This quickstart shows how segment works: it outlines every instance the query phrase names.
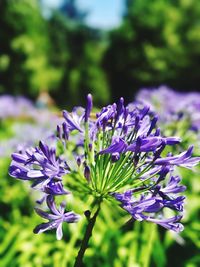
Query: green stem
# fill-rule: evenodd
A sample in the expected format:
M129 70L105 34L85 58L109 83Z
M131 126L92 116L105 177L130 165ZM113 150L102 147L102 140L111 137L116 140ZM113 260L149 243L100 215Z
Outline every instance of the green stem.
M150 265L151 258L153 249L153 247L155 239L156 231L157 227L156 224L152 223L146 223L145 228L143 232L144 240L147 242L144 242L144 244L141 250L142 250L141 255L140 253L141 262L141 266L145 267L149 267ZM146 238L148 235L148 241Z
M94 216L88 219L88 223L84 237L82 241L81 246L78 252L78 254L75 261L74 267L79 267L83 266L83 259L85 252L88 247L88 244L90 239L92 235L92 233L96 220L98 213L99 215L101 200L98 205L98 208L95 213Z

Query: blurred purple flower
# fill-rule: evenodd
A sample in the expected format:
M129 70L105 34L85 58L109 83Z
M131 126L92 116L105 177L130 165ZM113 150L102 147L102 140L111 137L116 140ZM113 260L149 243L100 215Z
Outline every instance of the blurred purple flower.
M150 106L151 110L159 114L159 118L160 122L167 124L171 124L177 121L183 120L187 121L189 125L188 130L192 130L197 131L200 129L200 94L197 92L191 92L187 93L177 92L165 86L161 86L157 88L141 89L136 97L136 101ZM166 101L166 99L170 99L170 101Z
M20 96L15 97L10 95L4 95L0 96L0 118L4 118L3 119L11 117L16 117L23 116L21 117L28 116L33 117L35 114L36 109L31 101L24 97Z

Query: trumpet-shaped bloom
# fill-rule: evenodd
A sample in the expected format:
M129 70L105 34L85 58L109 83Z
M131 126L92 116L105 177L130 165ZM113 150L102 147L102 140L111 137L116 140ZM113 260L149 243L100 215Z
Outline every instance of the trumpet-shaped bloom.
M34 149L26 150L25 154L17 153L12 153L12 159L11 165L9 169L9 174L14 177L24 180L30 180L34 181L33 186L37 185L41 183L50 185L50 181L54 180L59 181L63 175L69 173L69 167L66 162L66 161L61 159L61 158L56 156L56 151L54 148L50 148L44 143L40 142L38 147Z
M49 195L46 200L48 206L50 211L50 213L45 212L39 208L35 208L35 210L39 216L40 216L45 219L50 220L46 223L43 223L35 227L34 232L36 234L44 232L48 230L56 229L56 236L58 240L62 239L63 234L62 227L63 222L72 223L77 222L79 219L81 217L73 212L66 212L65 214L65 204L61 203L60 207L58 209L55 204L54 199L51 195Z
M198 157L192 158L192 156L193 146L192 146L188 148L188 150L178 155L174 156L170 156L163 158L158 158L155 162L156 165L175 165L180 166L191 169L192 168L198 164L200 160L200 157Z

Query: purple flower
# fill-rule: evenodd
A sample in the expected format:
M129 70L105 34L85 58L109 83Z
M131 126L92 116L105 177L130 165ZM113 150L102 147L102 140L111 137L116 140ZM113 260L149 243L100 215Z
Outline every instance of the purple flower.
M126 192L122 193L115 193L113 194L116 199L121 202L122 202L122 205L128 205L130 202L132 198L133 192L133 190L127 190Z
M193 131L198 131L200 128L200 118L199 114L200 108L200 94L196 92L185 93L177 92L165 86L160 86L160 87L153 89L152 88L148 89L144 89L140 90L136 98L137 103L142 103L151 107L151 110L159 114L159 121L165 125L171 125L176 123L182 121L187 123L184 126L188 132L192 130ZM166 99L170 99L170 101L166 101Z
M141 221L145 220L148 221L153 222L162 226L170 230L172 230L178 232L183 230L183 227L179 222L182 217L183 216L177 216L167 219L166 218L158 219L156 216L157 213L161 212L163 208L167 207L172 209L177 208L174 210L182 211L182 205L183 197L180 197L170 202L169 200L168 202L159 197L149 197L143 198L143 197L138 201L135 200L129 197L128 198L120 196L120 194L116 194L115 197L118 200L122 202L122 207L129 212L134 219Z
M128 132L133 131L135 132L140 131L140 134L138 135L142 135L144 132L143 133L143 129L147 135L148 128L150 127L149 121L150 123L150 120L148 116L149 109L150 108L146 106L142 109L140 109L134 105L127 105L129 106L125 107L122 108L123 112L117 114L115 122L116 126L116 129L120 129L124 130L122 132L125 134L130 133ZM120 102L119 107L121 104Z
M167 219L160 219L150 218L150 217L146 219L147 221L152 222L158 224L163 227L169 230L171 230L178 233L182 231L183 231L184 227L183 226L180 222L180 221L182 218L182 216L178 215Z
M80 216L71 211L72 212L69 212L65 213L65 205L66 204L62 203L58 209L55 204L54 199L52 196L48 196L46 200L46 201L51 213L44 212L44 211L38 208L35 208L35 210L39 216L48 220L49 220L47 223L43 223L35 227L34 232L36 234L44 232L48 230L56 229L56 234L57 240L61 240L63 236L62 226L63 222L72 223L76 222L79 220Z
M182 192L186 189L184 186L179 185L180 177L176 176L176 177L170 175L170 177L166 185L165 184L166 177L169 172L169 167L163 167L159 172L159 177L157 181L153 186L149 186L149 190L146 190L146 193L141 195L139 199L134 198L134 193L142 190L147 189L147 187L137 188L129 190L124 193L113 193L114 197L121 203L122 208L129 212L134 219L140 221L144 220L154 222L168 229L173 230L177 232L183 229L182 225L178 223L178 218L182 218L176 216L169 219L163 218L163 210L167 208L172 210L175 212L183 212L183 203L185 198L184 196L176 195Z
M33 186L34 186L40 183L47 184L52 180L62 180L62 176L69 173L69 167L66 162L59 157L56 157L56 152L54 148L50 148L44 143L40 142L39 147L35 149L27 150L25 154L15 153L12 154L12 159L11 165L9 169L9 174L14 177L19 179L26 180L33 180L34 182Z
M62 195L66 195L70 193L69 191L65 190L61 181L52 181L52 180L47 184L39 184L41 185L37 186L37 190L40 190L43 194L42 198L38 200L36 200L36 203L40 204L40 205L45 201L48 196L49 195L53 196Z
M10 95L3 95L1 96L0 97L0 118L2 118L4 119L8 117L17 117L26 115L27 116L34 117L36 110L32 102L29 100L21 96L15 97L14 97Z
M155 160L155 164L158 165L175 165L180 166L191 169L192 168L197 165L200 161L200 157L196 157L192 158L192 156L193 146L190 146L187 151L186 151L182 153L177 156L169 156L165 158L159 158Z
M123 139L118 137L114 138L113 139L111 145L107 148L103 150L100 151L99 154L103 154L110 153L110 154L117 153L121 153L125 151L127 146L127 145Z
M171 210L182 211L183 211L183 207L184 203L182 202L186 199L185 198L184 196L178 196L177 198L173 199L168 199L168 198L163 200L163 204L165 208L166 207L173 209Z
M77 130L82 133L83 131L83 129L82 124L85 116L85 112L83 108L79 107L75 107L72 111L71 114L68 112L64 110L63 113L63 117L65 118L67 126L69 130L70 131Z
M134 142L134 143L127 147L127 151L130 151L135 152L136 150L139 152L145 152L156 151L157 148L164 144L168 145L172 145L176 144L180 142L180 138L176 137L170 137L166 138L151 136L152 137L140 138L140 144L138 148L137 145L137 141Z
M178 176L171 176L169 181L167 185L159 190L162 191L160 192L167 194L174 193L174 194L182 192L186 190L186 187L182 185L179 185L179 183L181 180L182 179Z
M113 197L118 200L122 208L126 210L135 219L141 221L145 220L154 222L168 229L178 231L182 229L179 221L185 197L180 195L186 188L179 184L180 178L172 174L176 166L192 167L199 162L200 158L191 158L192 152L192 147L179 155L163 157L166 146L175 146L181 142L180 138L175 136L162 136L162 132L157 126L158 116L151 111L148 105L136 105L132 103L125 107L123 98L116 104L109 105L103 108L96 115L96 120L91 119L92 103L92 96L88 94L86 108L74 108L71 113L63 110L64 122L56 128L58 136L57 141L58 152L40 141L39 147L27 150L23 153L16 153L12 155L13 160L10 167L10 174L16 178L33 181L33 187L43 192L44 196L51 212L49 213L36 209L37 213L50 221L36 227L35 232L39 233L53 228L57 228L57 238L60 239L62 235L62 221L72 222L77 220L75 213L64 213L64 208L57 209L54 202L54 196L68 194L63 186L64 182L63 176L70 172L73 179L69 179L69 187L73 190L80 187L82 192L87 196L93 195L97 202L105 199L109 200ZM170 218L164 218L165 210L169 210L175 215ZM66 161L70 163L70 169Z
M56 181L56 182L51 180L49 183L44 186L41 190L47 194L52 195L62 195L69 194L69 192L64 189L63 186L62 182L60 181Z
M129 202L126 202L126 204L122 203L122 207L130 213L134 219L141 221L146 219L149 217L145 214L148 213L156 213L162 209L163 208L163 204L161 200L161 198L149 197L142 197L139 201L135 200L132 197Z
M97 125L105 127L106 124L111 122L109 121L113 119L114 119L117 114L117 107L115 103L112 105L110 105L102 109L101 112L96 114L97 118L96 123Z

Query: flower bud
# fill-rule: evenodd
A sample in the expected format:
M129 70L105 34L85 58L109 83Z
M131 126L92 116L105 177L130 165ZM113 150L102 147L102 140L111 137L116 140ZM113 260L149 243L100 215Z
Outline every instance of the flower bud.
M92 96L93 95L89 94L87 96L87 102L85 112L85 122L87 122L89 117L90 117L90 115L93 105L92 100Z
M68 140L69 136L69 131L67 127L67 125L64 121L62 125L63 129L63 138L66 140Z
M90 143L88 147L89 147L89 151L93 150L92 149L92 144Z
M76 161L79 168L81 164L81 158L79 157L78 158L77 156Z
M90 181L90 169L88 165L86 165L84 171L84 175L88 182Z
M120 155L117 151L116 153L113 153L111 157L112 162L115 162L119 160L120 159Z
M58 124L57 126L57 136L60 140L62 137L61 128Z

